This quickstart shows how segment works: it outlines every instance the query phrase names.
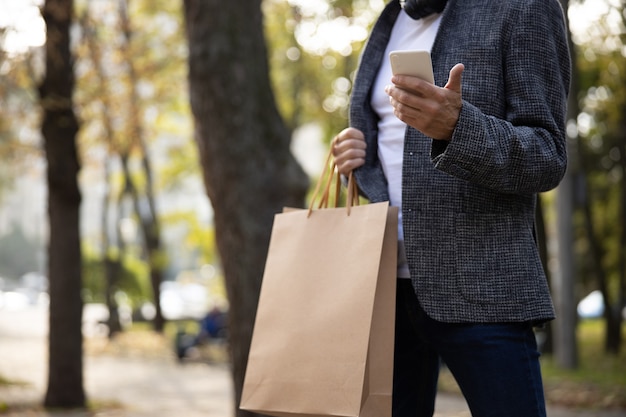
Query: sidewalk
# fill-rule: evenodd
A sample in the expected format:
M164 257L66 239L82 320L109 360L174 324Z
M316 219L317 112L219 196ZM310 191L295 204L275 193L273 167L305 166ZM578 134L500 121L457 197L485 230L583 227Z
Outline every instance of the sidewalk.
M84 372L86 392L90 403L95 405L95 412L73 411L46 412L39 407L45 393L47 373L46 312L41 309L30 309L25 311L13 312L0 310L0 376L12 381L24 381L26 385L0 386L0 406L3 402L9 406L9 412L0 411L0 416L17 417L232 417L232 390L228 366L192 362L179 364L173 355L152 355L99 353L86 355ZM470 417L464 398L452 394L439 394L437 401L435 417ZM624 417L624 412L607 412L579 411L550 407L548 415L552 417Z

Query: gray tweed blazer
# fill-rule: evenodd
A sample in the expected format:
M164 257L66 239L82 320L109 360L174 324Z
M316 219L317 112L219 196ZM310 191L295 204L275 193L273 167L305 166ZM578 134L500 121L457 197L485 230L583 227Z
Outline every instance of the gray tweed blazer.
M420 304L430 317L445 322L543 322L554 318L554 310L534 237L534 218L536 194L556 187L566 171L566 140L565 127L566 101L570 78L570 60L563 12L557 0L449 0L432 50L435 83L442 87L447 82L449 71L457 62L465 64L462 89L463 103L459 121L450 142L432 140L413 128L406 128L403 165L403 216L404 238L412 281ZM393 0L387 5L373 29L360 61L351 99L350 124L364 132L368 146L365 165L354 171L361 191L371 202L388 201L387 184L377 156L377 117L370 105L371 88L382 60L391 29L400 9L398 0Z

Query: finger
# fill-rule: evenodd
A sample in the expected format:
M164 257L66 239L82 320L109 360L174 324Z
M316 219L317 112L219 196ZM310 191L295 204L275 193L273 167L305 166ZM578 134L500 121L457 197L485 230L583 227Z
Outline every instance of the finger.
M352 159L364 159L366 154L366 145L364 141L357 139L349 139L333 146L332 151L335 162L339 165L343 163Z
M351 138L364 140L364 136L362 132L361 131L357 129L352 127L348 127L340 132L336 137L337 142L341 142L343 141Z
M462 75L464 71L464 65L460 63L454 66L450 71L449 75L449 79L447 83L444 88L454 91L461 94L462 79Z
M349 139L343 142L342 142L334 148L334 160L340 173L346 176L352 170L364 164L366 152L365 149L365 142L358 139Z
M365 149L366 145L364 135L361 131L355 128L346 128L337 135L333 140L331 144L332 148L332 151L335 156L340 153L349 149L354 148Z
M357 168L365 164L365 159L363 155L363 157L357 157L344 160L336 159L337 169L341 175L348 176L350 172Z
M428 110L430 106L428 102L421 97L398 88L392 88L390 91L390 102L393 107L395 116L404 122L410 124L410 120L417 119L424 114L421 114Z

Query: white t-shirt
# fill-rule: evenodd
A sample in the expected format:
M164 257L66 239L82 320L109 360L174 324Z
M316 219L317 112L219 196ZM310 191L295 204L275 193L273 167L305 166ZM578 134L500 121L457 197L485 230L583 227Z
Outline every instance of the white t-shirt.
M414 20L403 11L401 11L392 30L383 61L375 82L371 103L380 118L378 125L378 155L388 182L388 188L391 205L399 207L398 231L399 240L398 251L398 277L406 278L410 277L403 244L402 209L402 162L406 124L398 119L394 114L388 96L384 90L387 85L391 84L392 71L388 58L389 52L396 50L431 50L441 21L441 14L434 14L422 19Z

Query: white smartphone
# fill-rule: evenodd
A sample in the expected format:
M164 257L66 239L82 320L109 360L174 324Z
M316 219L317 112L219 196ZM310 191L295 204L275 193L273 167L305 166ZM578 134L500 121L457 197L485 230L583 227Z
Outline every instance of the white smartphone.
M389 57L393 74L414 76L434 84L434 78L431 59L430 52L425 50L411 50L409 51L394 51L390 52Z

